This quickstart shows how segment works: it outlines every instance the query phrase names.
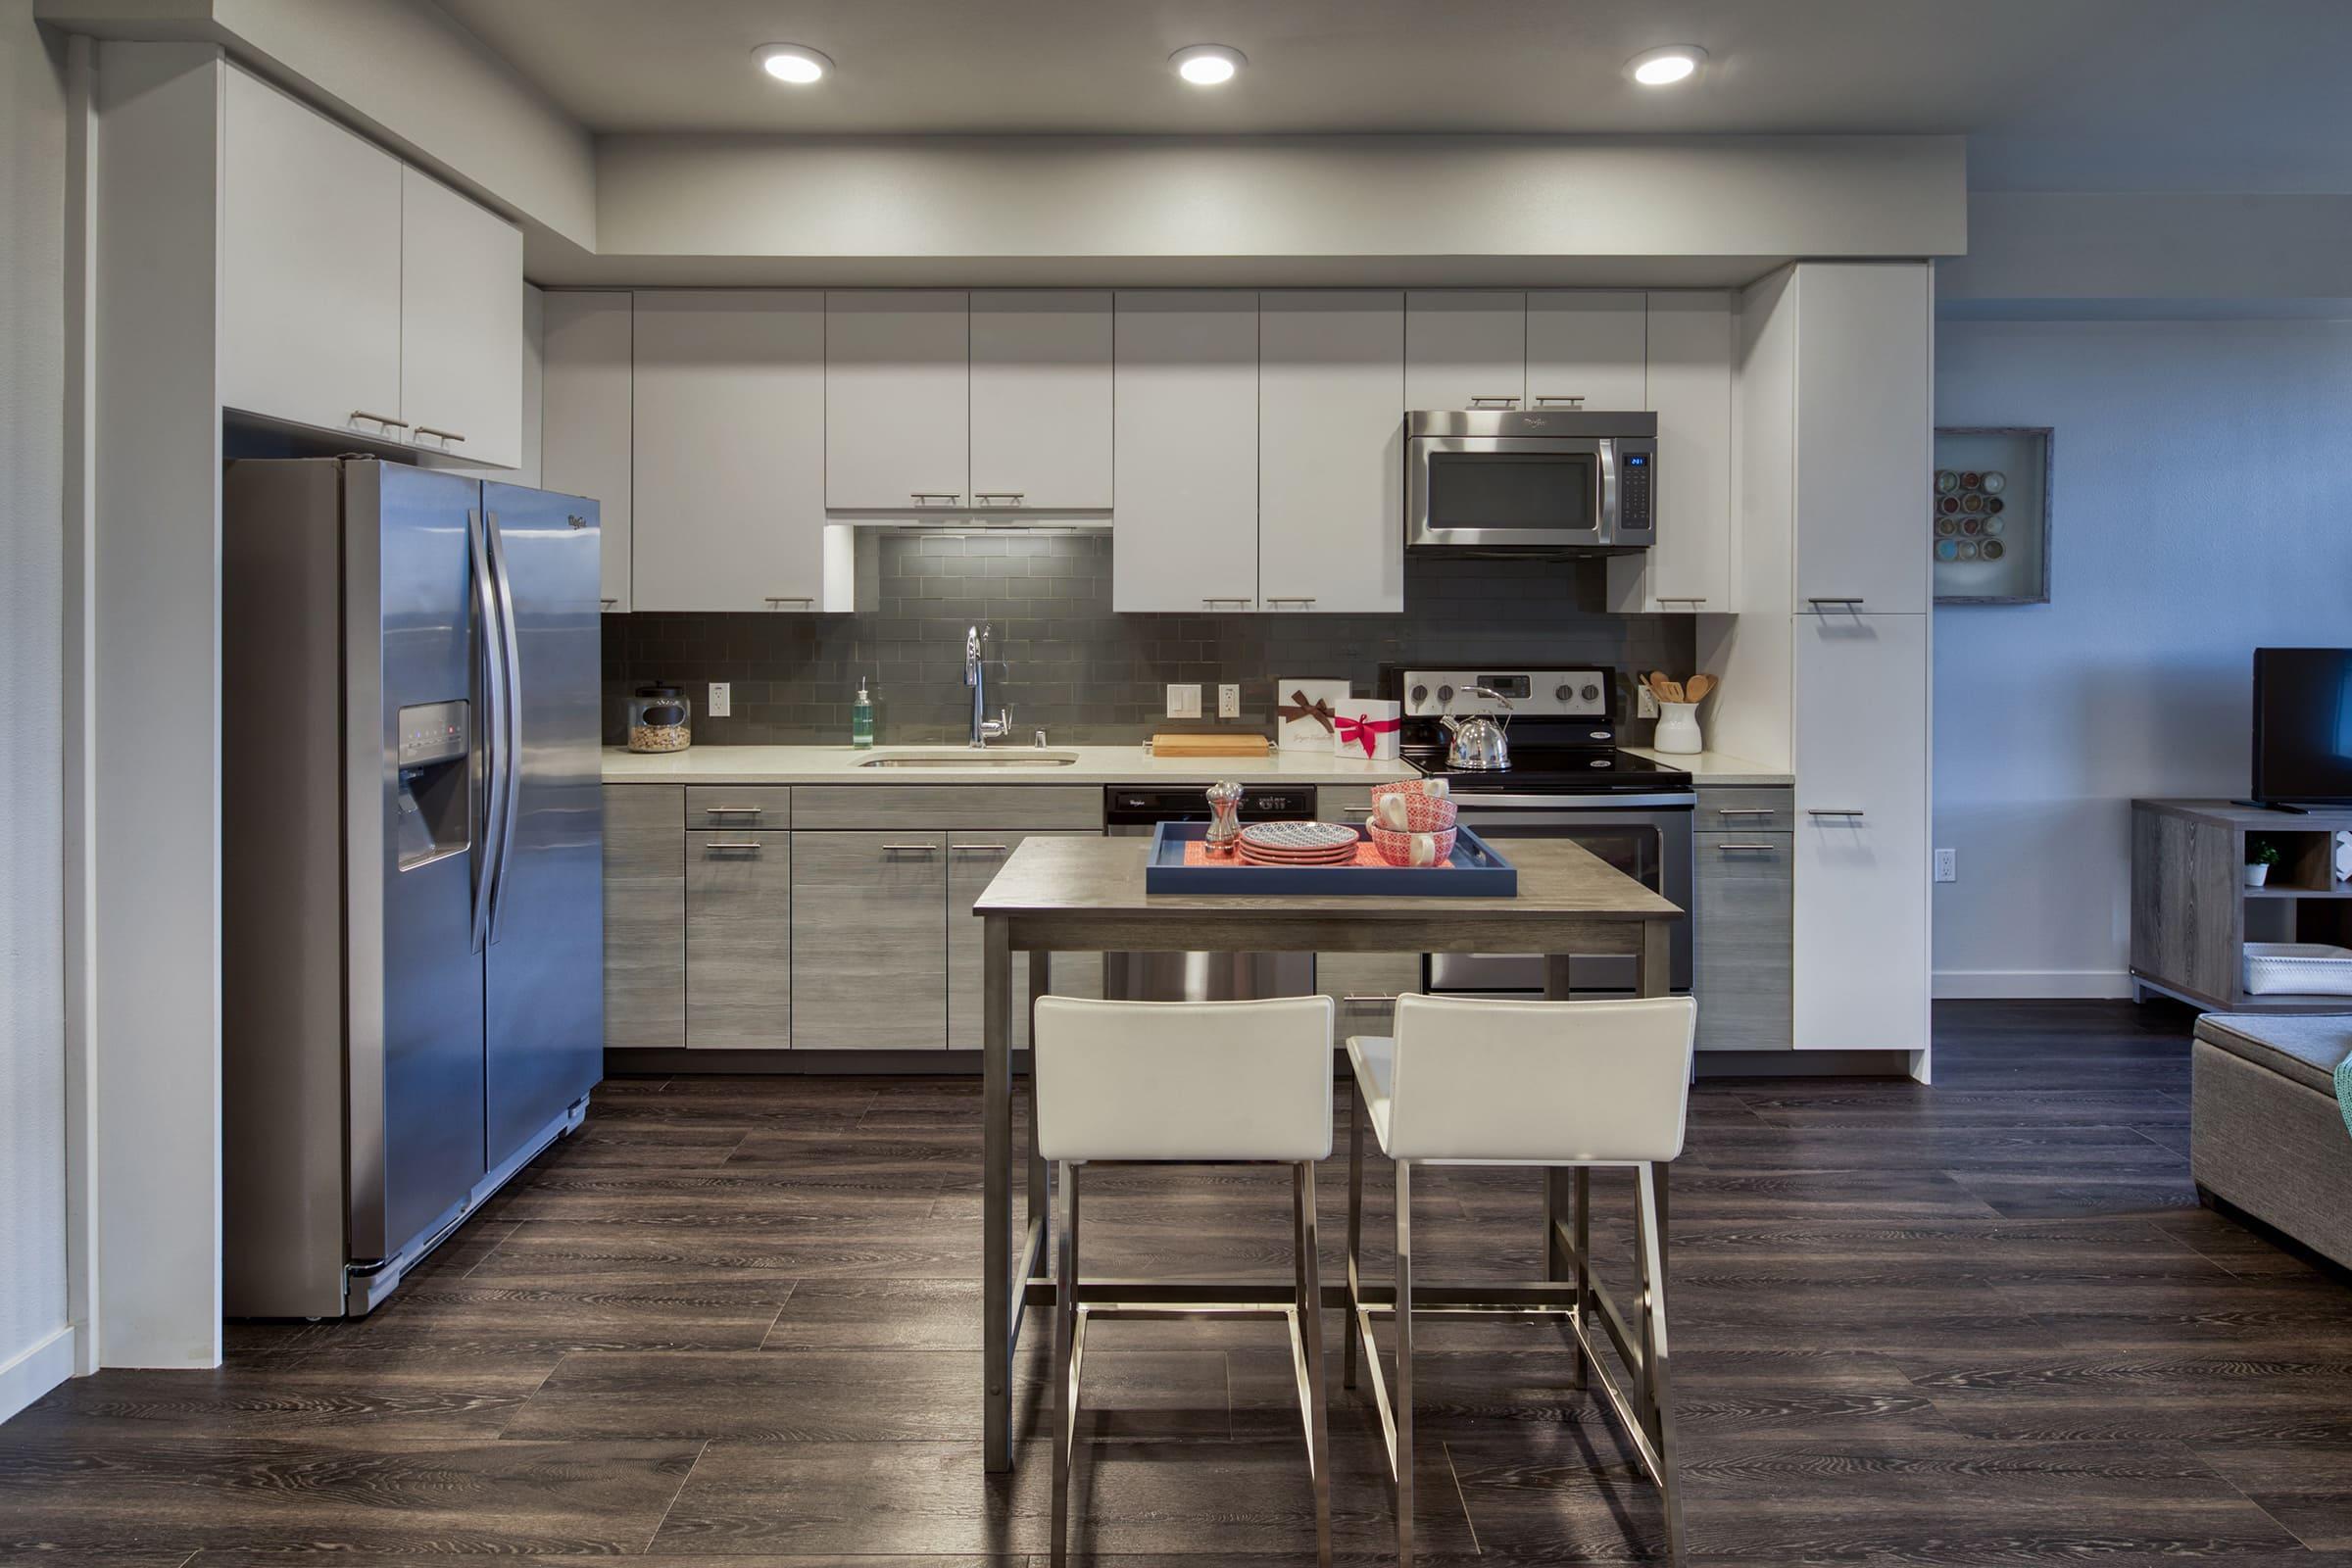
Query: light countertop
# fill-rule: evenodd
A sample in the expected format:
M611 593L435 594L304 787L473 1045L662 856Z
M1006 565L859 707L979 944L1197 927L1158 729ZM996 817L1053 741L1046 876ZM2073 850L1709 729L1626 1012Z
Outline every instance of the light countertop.
M1134 745L1051 746L1041 755L1022 745L991 747L988 757L1015 759L1036 755L1075 759L1065 765L1019 766L1003 763L895 767L858 765L880 757L936 757L960 760L978 755L956 746L879 746L862 752L844 745L753 746L706 745L666 754L633 754L617 747L604 750L603 778L606 783L664 783L720 785L883 783L906 784L1035 784L1208 783L1223 779L1364 785L1416 776L1411 763L1344 758L1327 753L1276 751L1263 758L1158 758Z
M1627 747L1626 751L1636 756L1689 771L1699 786L1734 786L1791 787L1794 781L1792 774L1769 769L1742 759L1712 751L1695 754L1673 754L1642 747Z

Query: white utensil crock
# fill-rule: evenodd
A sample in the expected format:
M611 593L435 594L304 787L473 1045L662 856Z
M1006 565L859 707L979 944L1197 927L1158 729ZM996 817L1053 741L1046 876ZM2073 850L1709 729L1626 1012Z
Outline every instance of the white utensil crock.
M1703 750L1702 736L1695 716L1697 704L1659 701L1660 714L1651 748L1661 753L1678 754L1696 754Z

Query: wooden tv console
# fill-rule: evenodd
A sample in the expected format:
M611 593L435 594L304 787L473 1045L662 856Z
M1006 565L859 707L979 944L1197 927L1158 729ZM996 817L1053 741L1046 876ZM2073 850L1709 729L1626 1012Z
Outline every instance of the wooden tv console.
M2301 814L2212 800L2133 800L2132 807L2131 968L2135 998L2154 990L2216 1011L2352 1012L2352 995L2245 993L2243 948L2248 941L2325 943L2352 949L2352 883L2334 879L2333 836L2352 827L2352 808L2315 808ZM2247 888L2243 876L2249 841L2275 843L2282 855L2264 888Z

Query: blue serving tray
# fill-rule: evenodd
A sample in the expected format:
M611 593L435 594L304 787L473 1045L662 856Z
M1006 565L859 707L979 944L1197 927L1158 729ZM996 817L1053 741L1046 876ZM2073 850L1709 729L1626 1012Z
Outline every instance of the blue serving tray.
M1193 866L1184 863L1185 844L1204 840L1208 824L1200 822L1156 823L1146 869L1146 894L1252 895L1283 897L1375 896L1386 897L1516 897L1517 869L1472 830L1458 827L1450 870L1429 867L1304 866L1285 867L1231 864Z

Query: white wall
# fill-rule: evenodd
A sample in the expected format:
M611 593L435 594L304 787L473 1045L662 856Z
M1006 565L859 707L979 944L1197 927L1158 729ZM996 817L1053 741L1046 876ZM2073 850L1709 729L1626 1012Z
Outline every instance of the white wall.
M2248 788L2250 651L2260 644L2352 645L2352 320L2150 320L2144 321L1944 321L1937 332L1936 423L2055 426L2052 603L2044 608L1939 608L1935 632L1935 842L1959 851L1960 882L1936 887L1934 955L1938 996L2124 996L2128 956L2128 802L2134 796L2231 796Z
M0 0L0 685L12 710L7 741L0 744L0 822L7 823L8 849L0 855L0 1420L58 1381L72 1366L68 1329L63 963L62 807L63 491L66 118L59 53L45 46L34 25L30 0Z

